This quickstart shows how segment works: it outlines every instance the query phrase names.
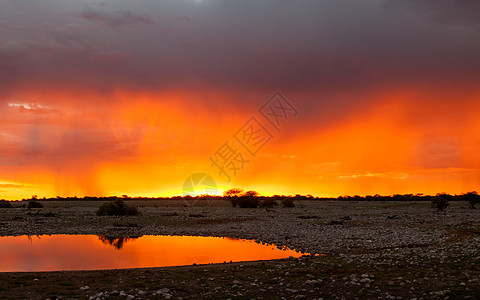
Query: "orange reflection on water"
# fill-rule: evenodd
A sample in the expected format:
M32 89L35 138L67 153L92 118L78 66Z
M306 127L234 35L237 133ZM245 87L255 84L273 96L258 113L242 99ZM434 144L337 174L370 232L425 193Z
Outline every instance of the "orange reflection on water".
M45 235L34 237L23 236L13 237L0 237L0 272L37 271L79 270L93 270L104 269L157 267L214 263L277 259L284 258L291 256L298 257L303 254L289 249L280 250L274 245L260 244L250 240L245 240L217 237L175 236L143 236L126 240L121 240L121 247L118 247L119 241L92 235Z

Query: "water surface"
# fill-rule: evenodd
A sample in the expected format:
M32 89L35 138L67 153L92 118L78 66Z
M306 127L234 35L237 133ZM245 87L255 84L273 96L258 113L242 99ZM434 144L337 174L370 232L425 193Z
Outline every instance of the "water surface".
M81 270L97 270L104 269L157 267L215 263L278 259L291 256L298 257L303 254L287 248L279 249L274 245L262 244L249 240L215 237L179 236L147 236L120 238L90 235L44 235L40 236L14 236L0 237L0 272L38 271Z

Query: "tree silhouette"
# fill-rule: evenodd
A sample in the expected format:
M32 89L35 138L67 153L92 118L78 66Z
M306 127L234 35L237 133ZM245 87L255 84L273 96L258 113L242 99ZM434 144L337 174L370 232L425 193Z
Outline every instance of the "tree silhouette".
M467 201L470 207L470 208L475 209L475 205L478 203L480 203L480 195L475 191L464 194L461 195L461 196L463 200Z
M255 191L249 191L245 192L242 196L251 197L258 197L259 195L259 193Z
M234 188L224 191L223 196L228 199L231 203L233 207L236 207L238 198L239 197L242 195L243 191L242 189L237 188Z
M139 238L139 236L131 237L130 236L126 237L115 237L100 235L99 238L104 244L110 245L119 250L123 248L124 244L130 241L132 241Z
M443 194L438 193L435 197L434 196L431 202L432 207L436 208L439 212L444 210L449 207L448 195L443 193Z

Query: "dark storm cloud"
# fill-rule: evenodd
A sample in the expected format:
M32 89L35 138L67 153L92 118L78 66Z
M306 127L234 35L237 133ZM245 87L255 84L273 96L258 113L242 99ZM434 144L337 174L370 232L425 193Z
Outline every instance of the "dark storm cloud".
M3 93L12 92L25 86L48 88L78 89L108 92L120 87L127 90L204 89L270 92L274 90L312 92L326 94L334 92L363 92L387 87L451 85L475 85L480 78L478 24L474 17L480 10L476 2L440 1L294 1L106 1L104 6L93 5L86 1L60 1L49 7L37 3L42 9L34 16L27 12L29 0L22 5L4 0L0 20L22 30L0 32L0 83Z

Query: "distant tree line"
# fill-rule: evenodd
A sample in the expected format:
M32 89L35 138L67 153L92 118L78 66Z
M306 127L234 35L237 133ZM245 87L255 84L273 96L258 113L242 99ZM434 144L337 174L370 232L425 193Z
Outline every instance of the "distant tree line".
M244 191L238 188L234 188L224 192L223 196L217 195L207 195L207 194L195 196L151 197L132 197L125 195L121 196L95 197L90 196L80 197L64 197L40 198L33 196L29 199L23 199L21 200L35 203L37 201L114 201L120 200L137 201L176 200L225 200L230 201L233 207L259 207L272 208L280 204L285 207L292 207L296 201L312 200L315 201L345 201L349 202L372 201L427 201L431 202L454 201L464 201L468 203L471 208L475 208L475 205L480 202L480 195L475 191L457 195L452 195L444 193L439 193L435 195L413 194L397 194L384 196L379 194L363 196L356 195L352 196L326 197L315 197L311 195L303 195L299 194L293 195L284 195L262 196L256 191ZM4 200L0 200L0 207L5 207L10 206Z

